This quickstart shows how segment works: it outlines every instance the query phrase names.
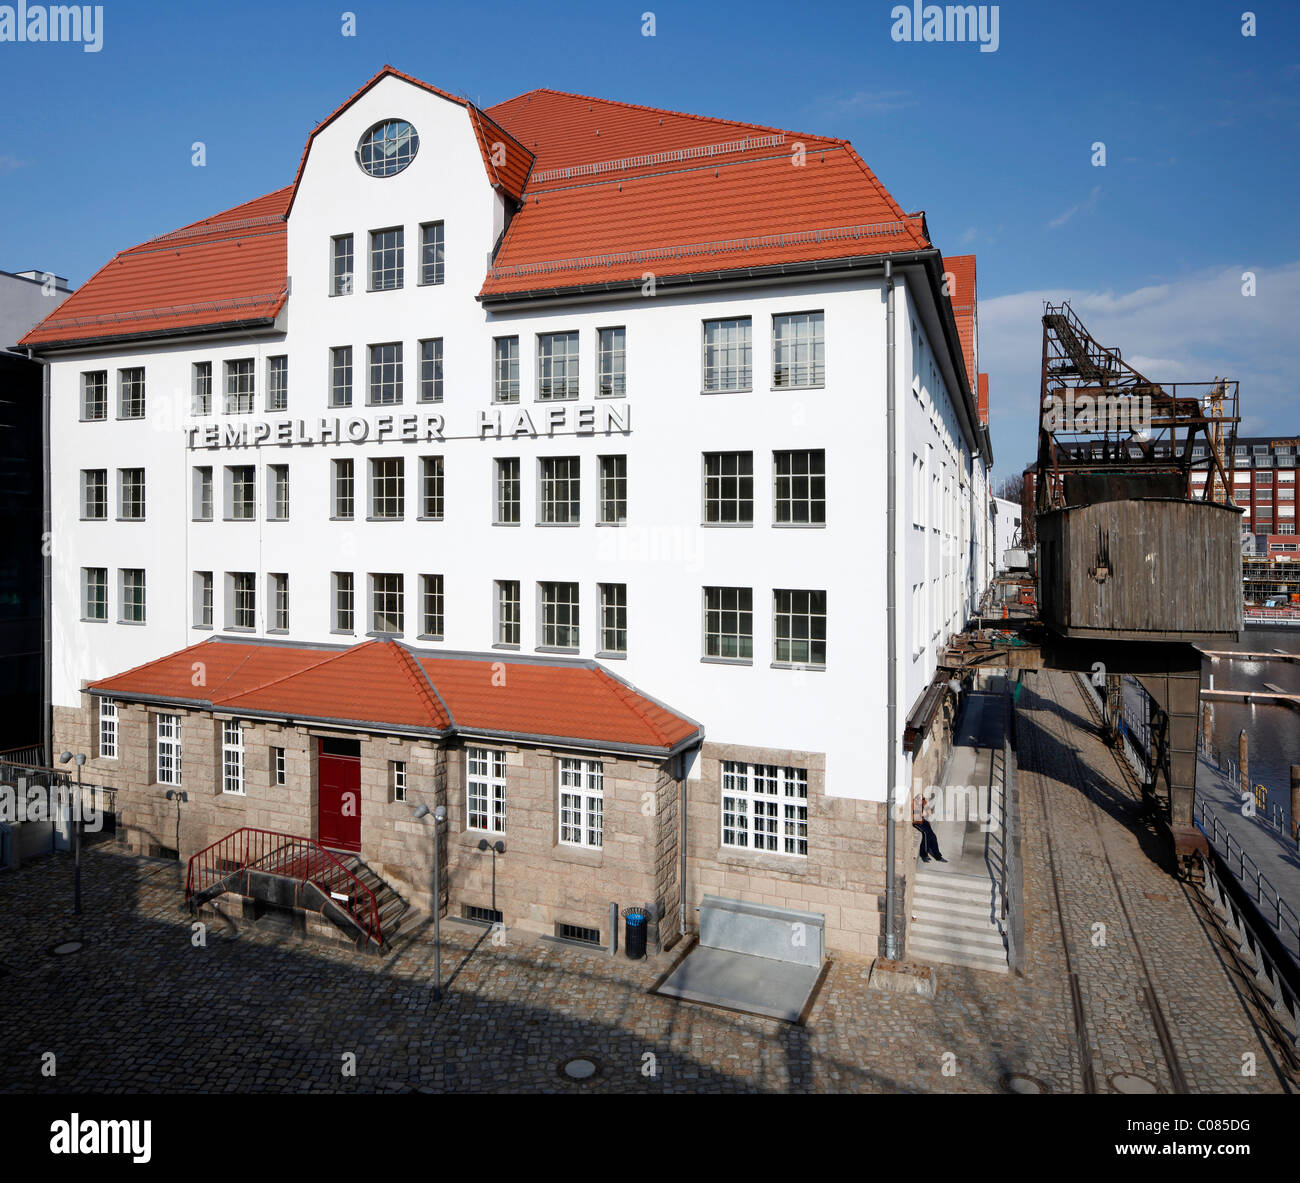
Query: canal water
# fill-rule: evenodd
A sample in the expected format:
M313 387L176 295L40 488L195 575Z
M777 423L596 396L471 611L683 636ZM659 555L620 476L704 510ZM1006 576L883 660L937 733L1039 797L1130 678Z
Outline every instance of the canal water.
M1239 731L1245 729L1249 737L1250 776L1252 783L1267 785L1270 801L1289 802L1290 765L1300 763L1300 713L1289 706L1216 702L1212 704L1213 741L1223 753L1235 760L1237 756ZM1210 671L1214 676L1213 686L1218 689L1265 690L1268 682L1288 693L1300 694L1300 664L1277 661L1246 662L1221 658L1215 662L1206 661L1203 685L1208 688ZM1266 628L1247 627L1239 644L1215 644L1213 648L1252 652L1280 651L1300 655L1300 627Z

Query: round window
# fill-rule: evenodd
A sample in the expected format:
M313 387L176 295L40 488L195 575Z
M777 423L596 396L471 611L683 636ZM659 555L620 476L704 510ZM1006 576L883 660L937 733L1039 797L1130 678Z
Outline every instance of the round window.
M356 153L357 162L366 173L375 177L387 177L397 174L407 167L416 154L419 144L419 135L410 123L400 120L385 120L375 125L365 133L359 142Z

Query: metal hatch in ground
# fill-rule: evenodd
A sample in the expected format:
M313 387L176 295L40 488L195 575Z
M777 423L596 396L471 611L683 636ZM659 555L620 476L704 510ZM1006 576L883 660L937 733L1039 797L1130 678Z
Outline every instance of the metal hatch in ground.
M657 994L793 1022L802 1020L824 972L824 915L705 895L700 906L700 941L657 987Z

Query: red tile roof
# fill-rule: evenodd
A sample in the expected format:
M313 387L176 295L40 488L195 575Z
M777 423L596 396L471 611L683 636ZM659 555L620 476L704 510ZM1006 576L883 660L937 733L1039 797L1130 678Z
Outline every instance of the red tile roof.
M310 133L292 186L119 254L21 342L40 345L258 322L279 314L287 285L285 227L309 151L318 133L386 76L396 77L466 108L490 180L519 205L479 295L501 299L531 291L641 280L647 271L660 278L837 260L929 248L924 216L904 213L847 141L545 90L532 91L483 111L466 100L386 66Z
M520 211L512 222L481 292L485 296L642 278L647 270L660 277L877 254L928 247L920 218L905 214L846 141L539 89L488 109L490 113L538 155Z
M120 674L91 683L89 689L126 699L174 699L224 713L265 715L447 733L495 734L666 751L699 732L698 725L649 699L591 662L562 663L470 655L445 656L412 651L395 641L375 640L344 649L236 642L213 638Z
M944 272L950 277L948 281L948 293L961 343L969 385L974 389L976 382L976 311L977 299L976 276L976 255L944 257Z
M120 252L20 341L24 345L150 335L158 332L270 321L278 314L286 298L287 276L285 209L290 190L282 189Z

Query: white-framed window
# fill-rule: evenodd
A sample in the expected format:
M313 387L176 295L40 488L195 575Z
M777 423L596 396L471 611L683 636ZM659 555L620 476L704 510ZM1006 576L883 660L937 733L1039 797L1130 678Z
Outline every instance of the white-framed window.
M559 763L559 840L561 844L598 849L603 846L603 770L601 762L574 758L560 758Z
M333 408L348 407L352 406L353 374L353 346L338 346L330 348L330 391L329 406Z
M550 648L577 649L579 645L579 591L577 582L541 582L540 646Z
M142 624L146 623L146 577L144 569L120 569L120 585L121 623Z
M493 344L493 391L492 402L497 403L515 403L519 402L520 386L520 357L518 336L495 337Z
M627 455L601 455L599 459L600 505L600 523L607 525L621 525L627 522Z
M86 520L106 520L108 515L107 469L81 470L81 519Z
M753 656L753 604L752 587L705 587L704 592L705 630L705 657L750 661Z
M332 484L332 493L331 516L339 520L352 520L355 511L354 462L352 458L336 459L331 462Z
M192 397L191 413L196 416L206 416L212 414L212 361L193 362L192 369Z
M181 785L181 715L171 713L161 713L156 716L156 755L157 783L175 786Z
M266 409L269 413L287 410L288 387L288 359L286 355L276 355L268 358L267 367L267 382Z
M407 799L407 765L405 761L389 761L389 773L391 798L394 803L404 803Z
M81 373L81 417L83 421L103 420L107 418L108 391L107 371L101 370Z
M331 296L350 295L354 287L354 240L352 234L344 234L331 237Z
M225 362L226 387L225 392L225 414L252 413L255 408L255 359L236 359Z
M721 809L722 846L798 856L807 856L808 781L806 769L723 761L722 766Z
M826 520L825 477L825 452L821 449L774 452L774 519L776 523L786 525L824 525Z
M754 518L753 483L753 452L704 453L704 520L706 524L752 525Z
M827 614L826 609L826 592L822 590L778 589L774 591L774 659L777 663L819 666L826 665Z
M371 492L370 515L371 519L390 520L401 519L404 515L404 457L386 457L370 460L371 478Z
M623 326L598 329L597 354L597 397L618 397L626 394L626 330Z
M444 457L438 456L421 457L421 497L420 516L422 520L442 521L444 517L444 493L445 489L444 470Z
M355 627L354 612L354 575L350 572L332 572L333 632L353 633Z
M496 580L495 585L495 643L499 645L518 647L521 642L521 607L520 584L518 580Z
M194 622L196 627L212 628L214 616L214 596L213 571L195 571L193 575L193 598Z
M783 388L822 386L825 380L824 314L820 311L779 315L773 316L773 388Z
M107 568L88 567L81 569L82 579L82 618L87 621L108 621L108 572Z
M627 654L627 584L600 583L599 587L601 614L601 652L607 654Z
M227 576L227 627L243 630L253 630L256 626L256 581L254 572L229 572Z
M271 584L272 619L271 630L278 632L289 632L289 577L287 573L271 573L269 576Z
M289 466L285 464L268 465L269 488L267 521L288 521L290 514L289 485Z
M238 720L222 720L222 782L223 794L245 795L244 745L242 728Z
M420 340L420 368L418 401L422 403L439 403L443 401L443 337Z
M521 460L517 457L495 459L495 524L504 525L518 525L521 521Z
M404 227L396 227L370 232L370 291L377 291L399 289L404 285Z
M376 633L402 634L404 630L404 576L399 573L379 573L370 575L371 591L372 631Z
M119 498L119 520L144 520L146 513L145 468L124 468L118 470Z
M705 321L703 325L703 366L702 389L707 393L749 391L752 387L752 323L749 317Z
M444 634L445 621L444 616L444 576L440 574L422 574L421 579L421 635L433 639L441 639Z
M213 517L213 471L211 466L195 466L192 470L192 521L211 521Z
M286 786L287 780L287 764L286 749L282 747L271 747L272 762L272 774L273 784L278 787Z
M466 825L469 830L501 834L505 832L507 775L506 770L506 752L478 747L467 747L466 752Z
M255 466L251 465L226 466L227 503L228 511L226 516L228 520L254 520L256 512Z
M118 703L110 698L100 698L98 708L98 757L104 759L116 759L118 755Z
M368 349L369 362L368 405L392 405L401 404L403 400L403 342L389 342L370 345Z
M537 401L573 400L579 398L579 335L577 331L537 334Z
M145 381L145 371L143 367L131 367L118 370L118 419L141 419L145 417L146 398Z
M440 221L421 224L421 259L420 284L425 285L443 284L445 277L445 244L444 223Z
M580 457L543 457L539 459L540 492L539 501L539 521L543 524L577 524L580 519Z

